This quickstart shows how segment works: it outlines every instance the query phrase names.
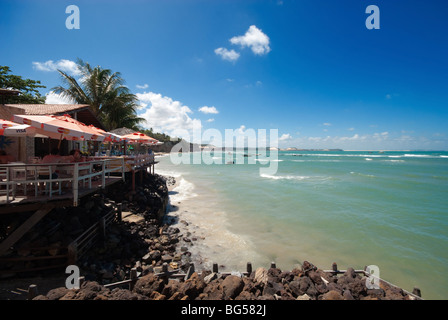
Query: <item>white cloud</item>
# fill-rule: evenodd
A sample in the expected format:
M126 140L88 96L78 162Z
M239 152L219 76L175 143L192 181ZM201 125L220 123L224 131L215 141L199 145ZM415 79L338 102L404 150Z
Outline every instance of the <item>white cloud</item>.
M209 118L211 119L206 120L206 122L213 122L216 120L213 118Z
M281 135L278 139L280 141L284 141L292 139L292 136L289 134L285 134Z
M202 127L201 121L197 119L193 119L189 116L193 111L187 106L183 105L180 101L176 101L171 98L158 93L148 92L135 94L141 103L141 112L139 112L139 116L143 117L146 121L146 128L152 128L156 132L160 132L165 133L173 137L181 137L189 141L191 141L193 131Z
M80 73L76 63L74 61L63 59L62 59L55 62L53 60L49 60L45 62L32 62L33 66L36 70L49 72L53 72L58 70L58 69L71 75L79 75Z
M146 89L150 86L147 84L143 84L145 85L137 85L135 86L139 89Z
M217 114L220 112L213 106L211 107L205 106L202 107L197 110L205 114Z
M324 126L330 126L333 124L329 123L323 123Z
M46 98L45 103L48 104L75 104L75 102L69 99L61 97L61 95L59 94L57 94L52 91L50 91L50 92L46 94Z
M278 138L280 147L289 147L293 146L298 148L313 149L339 148L346 150L400 150L435 149L448 146L447 140L435 139L429 139L425 137L397 133L393 134L389 132L385 131L371 134L360 134L356 133L350 136L303 136L287 140L281 140L282 137Z
M271 50L269 45L270 43L269 37L254 25L251 25L248 30L243 36L239 36L233 37L229 40L232 44L239 45L244 48L245 47L249 47L255 55L262 55L267 54Z
M232 61L233 62L237 60L240 56L240 54L234 50L230 50L221 47L214 50L215 54L219 55L224 60Z

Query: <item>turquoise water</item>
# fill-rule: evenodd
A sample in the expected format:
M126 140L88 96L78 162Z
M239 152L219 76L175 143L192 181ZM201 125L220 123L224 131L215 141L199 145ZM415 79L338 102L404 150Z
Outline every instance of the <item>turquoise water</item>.
M173 164L169 156L159 158L160 162L156 167L156 173L175 175L180 183L171 197L171 202L179 205L178 216L197 225L196 233L205 235L204 244L196 247L202 255L209 257L208 263L214 262L223 263L228 269L245 270L246 262L251 261L255 267L268 265L274 260L282 270L290 270L305 260L310 261L321 268L330 269L332 263L337 262L340 270L348 267L361 268L367 265L377 265L383 278L409 291L416 287L421 289L424 299L448 299L448 281L446 275L448 268L448 152L397 152L339 151L327 152L281 151L278 155L278 171L272 174L261 173L260 168L269 166L268 158L249 151L250 157L245 158L245 164L226 164L228 153L217 153L213 155L216 164Z

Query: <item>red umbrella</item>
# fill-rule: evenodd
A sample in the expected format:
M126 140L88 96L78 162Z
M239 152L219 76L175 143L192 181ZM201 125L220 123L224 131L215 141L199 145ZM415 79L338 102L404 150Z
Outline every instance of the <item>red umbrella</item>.
M26 124L36 128L38 133L52 137L58 136L59 139L76 140L85 140L102 141L106 138L102 134L90 128L86 125L74 119L67 115L62 116L44 115L46 116L34 115L14 115L12 120L20 124Z
M127 134L121 137L124 139L130 142L131 143L153 144L157 144L159 141L140 132L136 132L128 134Z

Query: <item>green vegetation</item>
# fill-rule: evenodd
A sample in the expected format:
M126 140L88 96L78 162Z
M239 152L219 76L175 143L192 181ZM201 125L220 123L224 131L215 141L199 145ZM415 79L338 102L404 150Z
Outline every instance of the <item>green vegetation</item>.
M142 129L139 131L151 137L156 139L161 142L166 142L171 141L171 137L165 134L161 133L154 133L152 128L150 129Z
M64 72L59 70L63 84L67 87L59 86L52 89L55 93L59 94L63 97L70 99L80 104L89 104L96 115L103 123L108 131L122 127L138 130L144 119L137 116L136 112L138 105L137 103L138 99L125 85L124 80L119 72L113 72L109 69L104 69L99 66L93 67L88 63L78 58L77 63L80 72L80 76L78 80Z
M7 66L0 66L0 88L7 89L13 89L21 91L19 95L9 96L4 96L1 103L22 104L41 104L45 103L45 95L44 97L39 93L38 88L45 88L40 81L33 80L29 79L24 79L20 76L15 75L11 74L11 69Z

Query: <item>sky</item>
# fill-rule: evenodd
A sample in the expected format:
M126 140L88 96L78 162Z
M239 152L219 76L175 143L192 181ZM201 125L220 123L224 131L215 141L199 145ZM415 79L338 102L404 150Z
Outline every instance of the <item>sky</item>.
M76 58L121 73L129 89L139 98L138 114L146 119L144 127L172 135L180 135L199 130L202 143L211 129L225 136L226 129L239 133L278 130L278 147L317 148L339 148L347 150L448 150L448 36L447 1L377 0L212 0L165 0L161 1L125 0L68 1L60 0L1 0L0 5L0 65L10 66L13 74L40 81L47 87L39 91L48 97L46 103L68 103L50 91L61 82L57 68L76 76ZM70 28L75 22L72 10L65 13L69 5L76 5L79 10L79 28ZM380 29L366 28L370 22ZM375 4L377 11L365 10Z

